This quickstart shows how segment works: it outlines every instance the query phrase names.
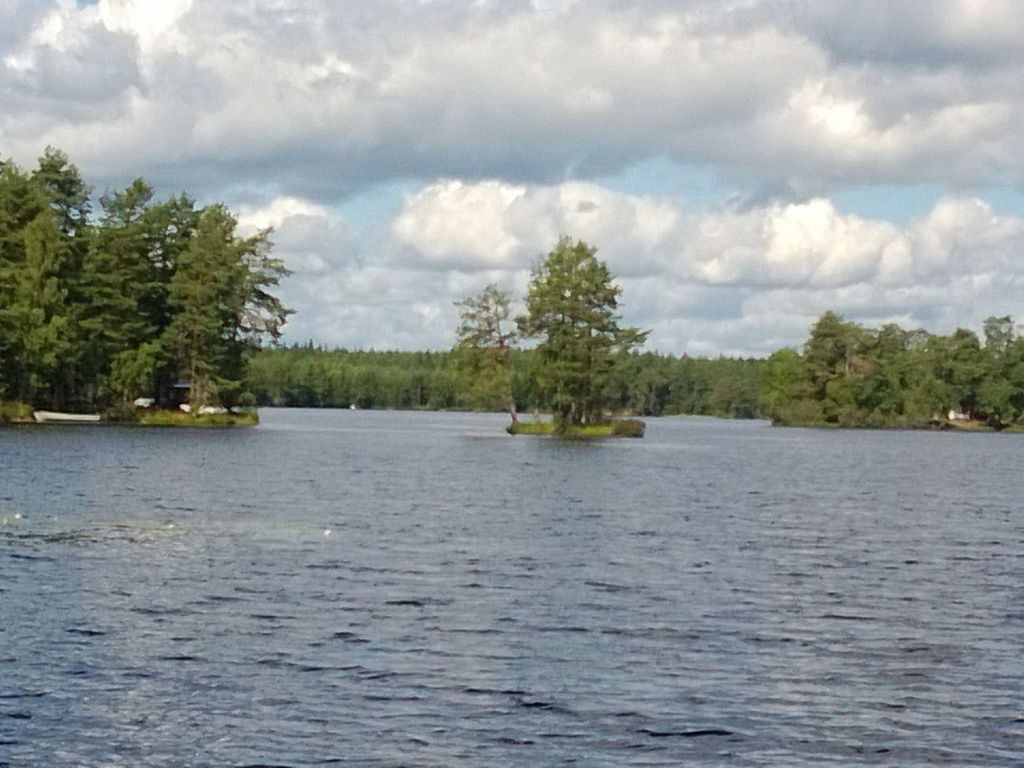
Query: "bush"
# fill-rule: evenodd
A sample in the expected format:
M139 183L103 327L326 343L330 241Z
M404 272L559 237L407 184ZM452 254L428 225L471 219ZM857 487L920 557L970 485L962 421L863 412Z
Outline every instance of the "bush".
M531 421L525 422L518 422L507 427L506 430L509 434L516 435L551 435L555 434L555 425L551 422Z
M807 400L797 400L780 407L770 415L774 424L792 426L825 426L825 417L819 402Z
M24 403L13 401L4 401L0 400L0 424L19 423L27 423L33 421L33 409L28 405Z
M624 419L615 421L596 424L573 425L559 429L555 423L535 421L523 422L508 427L507 431L514 435L545 435L556 436L571 439L587 439L617 437L642 438L645 431L645 422L634 419Z
M147 426L186 427L214 427L255 426L259 423L258 414L254 411L249 411L239 414L213 414L195 415L173 410L154 410L140 413L138 420L140 424Z

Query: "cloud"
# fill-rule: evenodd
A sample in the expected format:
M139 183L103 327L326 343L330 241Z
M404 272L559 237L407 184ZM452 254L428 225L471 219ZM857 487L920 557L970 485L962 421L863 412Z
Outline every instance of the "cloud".
M959 325L976 326L985 314L1015 313L1024 281L1024 219L999 214L978 198L946 198L904 227L842 212L828 199L816 198L798 203L775 203L741 211L688 211L666 199L626 195L593 184L515 185L494 180L475 182L440 180L409 196L392 225L390 237L368 246L329 209L286 197L241 218L252 225L278 225L278 252L296 272L288 299L301 311L290 338L312 337L349 346L400 346L400 342L441 349L450 345L457 318L453 302L495 282L519 298L525 293L531 269L563 233L596 244L622 286L622 310L625 321L652 330L650 347L678 353L762 355L780 346L799 344L817 315L831 309L868 323L894 322L946 332ZM373 250L375 259L361 259L356 255Z
M727 213L706 215L695 222L686 260L690 272L696 279L712 283L759 285L802 285L810 287L828 287L866 281L877 276L882 262L896 245L899 236L894 227L886 222L864 220L855 216L842 216L828 200L816 199L800 204L776 205L739 214Z
M1024 23L1019 6L1014 0L904 0L896 4L885 0L838 0L824 4L813 0L798 0L794 2L766 4L770 10L794 28L808 34L837 59L857 63L887 62L895 65L937 67L954 65L984 68L1021 63L1024 57L1020 42L1024 37Z
M246 228L273 226L277 251L296 272L282 290L300 313L291 323L291 337L351 345L447 347L455 321L452 302L494 280L521 294L532 266L563 233L591 240L622 281L627 320L653 329L652 346L679 352L763 352L800 339L815 316L829 307L867 321L891 319L943 329L1018 310L1024 258L1020 215L1005 215L983 200L1024 190L1024 17L1012 0L736 0L445 0L438 2L336 0L169 0L160 4L141 0L5 0L0 6L0 152L30 165L48 143L66 150L98 190L119 187L142 174L163 193L182 190L236 207ZM883 186L892 191L929 187L935 204L919 218L859 216L832 203L847 189ZM656 166L709 179L699 193L646 189L635 168ZM397 187L409 191L392 221L379 203ZM378 196L377 205L344 206Z
M656 156L715 166L738 186L793 189L798 196L826 193L840 184L887 180L980 184L1024 178L1018 146L1024 117L1022 22L1012 3L951 0L898 4L871 2L638 3L502 3L459 0L444 3L256 1L246 5L200 0L177 0L156 5L138 0L104 0L84 6L61 0L42 13L14 2L3 17L19 33L1 38L0 96L15 108L0 125L0 143L22 161L31 160L47 142L62 147L104 183L140 173L175 188L246 183L283 194L338 198L394 179L497 178L518 183L550 183L570 177L586 180Z
M5 97L6 118L0 125L18 129L46 127L56 112L69 127L87 121L102 120L111 114L124 113L129 90L142 84L137 65L138 48L132 36L109 28L93 13L83 18L73 6L63 6L33 21L22 41L10 40L4 45L0 73L0 91ZM19 7L16 3L13 11L16 20Z
M671 205L653 199L617 194L597 185L571 182L555 186L515 186L492 180L472 184L448 180L430 185L411 198L393 225L396 236L427 262L455 267L468 271L498 268L525 268L542 257L562 234L576 233L601 247L601 255L623 274L645 273L656 267L662 241L673 232L678 214Z
M816 316L831 308L870 323L899 322L909 326L938 325L937 331L979 324L980 313L1020 313L1019 289L1024 283L1024 219L996 214L989 204L975 198L941 199L928 214L900 228L887 221L842 213L826 198L788 204L778 203L743 211L688 212L667 201L626 195L593 185L572 182L550 186L510 185L494 181L470 183L449 180L427 185L395 219L394 235L406 252L404 264L426 272L473 274L486 270L475 290L504 272L508 284L524 285L526 272L562 233L596 244L623 286L624 314L630 323L652 329L651 347L679 352L764 354L779 346L799 343Z
M344 221L325 207L307 200L291 197L280 197L261 208L242 208L238 217L240 232L247 234L268 229L272 230L271 238L277 255L285 260L289 268L307 275L328 273L333 267L346 263L347 227Z

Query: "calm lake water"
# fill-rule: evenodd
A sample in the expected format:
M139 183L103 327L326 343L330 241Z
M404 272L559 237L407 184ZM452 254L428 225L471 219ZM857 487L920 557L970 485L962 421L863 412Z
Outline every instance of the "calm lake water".
M257 430L211 431L57 427L0 429L0 605L0 766L583 766L1022 765L1024 759L1024 436L771 429L762 422L651 419L645 440L581 444L503 435L500 415L266 410Z

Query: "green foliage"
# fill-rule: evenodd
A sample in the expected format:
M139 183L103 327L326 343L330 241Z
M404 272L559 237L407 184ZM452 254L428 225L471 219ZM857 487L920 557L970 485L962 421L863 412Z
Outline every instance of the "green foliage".
M308 345L260 350L252 359L248 368L250 385L259 405L347 408L352 403L360 408L504 410L504 403L480 403L458 350L447 352L415 352L326 350ZM745 418L759 415L757 391L761 361L723 358L703 359L646 353L631 353L618 360L606 388L610 410L616 413L646 415L694 414ZM536 350L512 350L509 359L511 387L518 411L551 411L548 395L536 379ZM738 381L743 400L731 402L731 411L720 410L724 404L712 396L722 380Z
M629 352L642 344L647 334L636 329L620 327L617 312L620 289L614 283L606 265L596 257L596 249L584 242L561 238L555 247L533 271L526 300L526 314L519 319L524 336L540 339L537 348L537 374L540 385L546 390L556 422L563 424L580 424L601 421L609 402L606 389L618 355Z
M49 403L56 402L59 390L61 366L71 349L70 319L66 305L67 292L58 279L65 253L64 244L52 215L47 211L42 211L25 226L22 232L23 252L21 264L10 271L11 300L0 308L0 334L5 338L5 367L8 389L19 399Z
M557 431L554 422L550 422L535 420L532 421L519 422L506 428L509 434L516 435L547 436L555 435Z
M0 396L50 408L100 409L141 396L167 396L173 382L182 378L194 385L190 398L196 402L233 404L246 398L245 369L249 354L267 340L275 342L289 313L272 293L286 272L281 262L270 256L269 231L245 239L236 235L236 220L220 205L199 208L184 194L157 204L146 182L137 179L124 190L103 195L100 220L92 220L89 190L67 155L49 147L31 174L0 160Z
M161 357L161 347L159 341L150 341L133 348L126 349L115 356L112 362L109 375L103 382L104 389L112 394L119 402L126 403L132 401L137 393L152 392L155 388Z
M8 401L0 400L0 424L8 424L29 423L33 422L33 409L27 404L14 401Z
M235 320L235 287L241 280L237 245L233 237L234 220L224 208L214 205L200 215L195 235L181 254L168 290L168 301L173 313L166 337L166 350L173 367L184 380L191 383L190 402L198 406L219 402L218 391L220 385L231 380L222 374L233 368L226 336L233 331Z
M853 427L922 427L947 425L950 410L960 419L981 423L998 430L1020 423L1024 417L1024 341L1018 339L1010 317L993 317L985 321L985 346L971 330L959 329L949 336L932 335L922 331L906 331L892 324L876 329L863 328L829 312L816 322L801 355L792 349L776 352L765 362L761 379L761 401L763 412L777 423ZM964 421L954 420L951 425L962 429Z
M224 414L190 414L179 411L167 410L155 410L150 412L144 412L138 415L138 423L145 426L182 427L223 427L254 426L259 423L258 414L254 411L237 414L232 413Z
M646 426L644 422L636 419L625 419L587 424L562 424L552 421L535 421L521 422L511 425L506 429L511 435L552 436L570 439L591 439L616 437L643 438Z
M644 436L646 425L643 421L635 419L622 419L611 422L613 436L620 437L641 438Z

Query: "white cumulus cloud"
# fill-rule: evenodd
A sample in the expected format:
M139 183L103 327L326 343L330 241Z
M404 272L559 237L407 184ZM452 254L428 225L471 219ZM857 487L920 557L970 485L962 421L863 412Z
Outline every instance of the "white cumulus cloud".
M523 285L528 271L562 234L593 242L621 280L625 310L631 322L655 329L651 341L656 348L695 352L730 351L761 354L780 344L796 344L815 317L830 308L869 321L900 320L911 325L978 325L978 312L1011 312L1024 304L1015 291L1024 281L1024 219L997 214L987 202L971 198L945 198L925 215L900 228L887 221L843 213L823 197L790 204L777 203L744 211L689 212L666 200L636 197L577 182L551 186L504 185L493 180L474 184L444 181L427 186L409 200L393 226L396 238L406 250L404 264L423 271L455 273L469 277L485 271L478 288L504 271L506 284Z

